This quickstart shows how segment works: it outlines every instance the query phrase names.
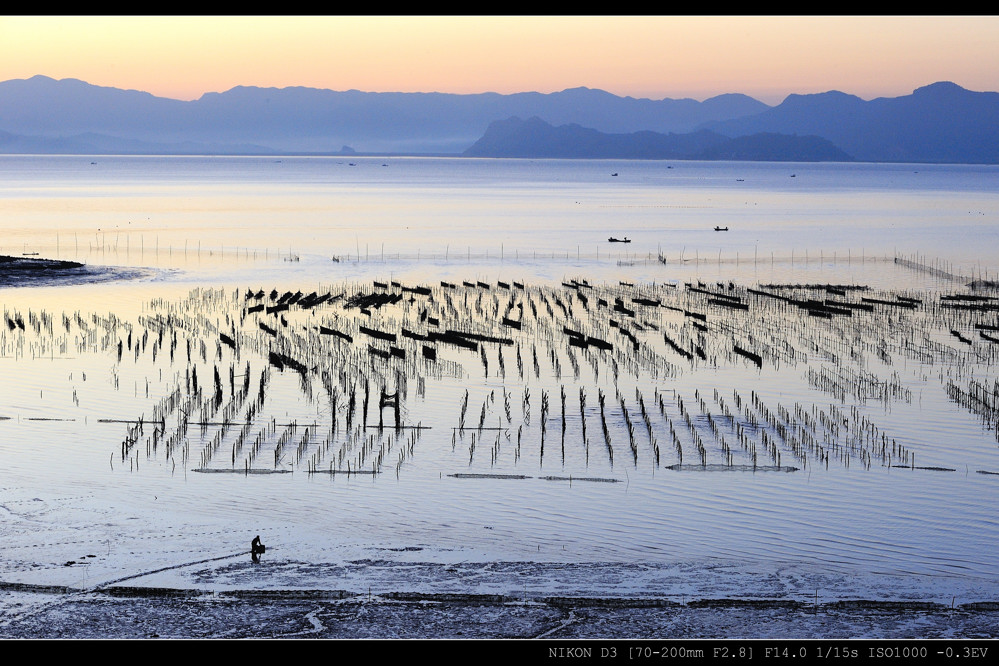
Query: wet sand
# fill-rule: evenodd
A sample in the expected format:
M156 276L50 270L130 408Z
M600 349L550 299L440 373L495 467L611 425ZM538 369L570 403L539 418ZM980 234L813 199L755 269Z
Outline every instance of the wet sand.
M20 256L0 255L0 288L51 286L101 282L123 279L130 279L148 273L139 269L131 269L95 266L73 261L48 259L34 256Z
M1 638L96 639L178 638L187 639L284 638L361 639L628 639L632 640L833 638L842 639L981 639L999 636L999 605L992 603L948 608L940 604L911 602L835 602L816 605L784 600L701 599L682 603L660 598L629 599L615 598L545 597L522 599L493 595L460 595L381 592L363 596L334 591L240 591L216 592L125 587L82 593L20 589L0 586Z
M999 602L916 598L918 583L899 578L881 578L880 599L871 599L869 581L834 579L798 581L792 571L784 574L718 571L714 579L687 567L614 564L579 565L550 562L421 562L420 552L405 552L393 558L322 563L307 563L266 555L258 565L241 553L135 573L86 587L0 582L0 638L74 639L209 638L440 639L602 639L653 640L682 639L981 639L999 637ZM801 591L805 585L826 585L821 597L807 598Z

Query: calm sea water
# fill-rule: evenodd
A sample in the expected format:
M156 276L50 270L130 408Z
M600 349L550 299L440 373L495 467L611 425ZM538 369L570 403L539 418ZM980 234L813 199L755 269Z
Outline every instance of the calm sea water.
M271 372L267 405L237 448L235 429L223 431L210 456L218 426L190 427L179 444L152 437L147 421L175 390L187 395L192 367L206 387L220 368L225 395L248 374L254 389L268 366L266 343L254 342L236 352L217 342L218 330L262 334L243 312L245 291L371 292L373 281L437 286L441 281L492 285L484 304L472 288L454 296L458 314L488 311L499 282L523 282L538 306L559 294L565 280L585 279L612 300L623 281L667 300L687 283L862 285L936 299L941 294L966 293L962 278L995 277L999 262L999 168L975 166L430 159L422 158L64 157L0 156L0 253L76 260L121 271L127 280L0 290L9 322L21 315L26 328L3 327L0 460L7 499L38 494L105 508L108 535L153 535L163 524L201 528L211 542L267 529L284 552L335 560L338 545L426 549L427 556L632 562L741 562L749 566L799 565L847 575L870 572L992 580L999 574L996 544L999 458L995 428L948 397L946 386L994 385L995 355L981 339L965 350L933 316L876 319L854 328L815 330L808 317L724 324L728 339L761 339L783 329L798 353L759 368L735 360L719 341L702 363L671 358L661 336L688 331L681 308L643 315L652 356L607 361L576 354L547 337L569 318L556 315L511 347L489 347L486 358L448 351L443 370L371 371L406 393L405 421L427 428L399 433L345 427L345 400L363 384L341 384L337 408L317 380L307 387L294 372ZM752 466L748 446L758 447L759 466L778 464L768 449L781 434L764 424L764 409L806 429L777 446L791 472L733 471ZM329 307L286 316L301 338L322 325L357 326L355 315ZM188 316L193 350L158 340L154 317ZM416 323L419 308L374 313L383 326ZM811 452L797 463L792 448L826 432L825 460ZM311 466L372 470L380 453L379 475L307 474ZM197 468L248 469L252 465L293 474L205 474ZM608 399L610 452L601 431L598 391ZM148 425L126 456L121 447L140 415ZM898 255L962 279L899 266ZM714 471L675 471L669 465L696 463ZM263 432L260 458L247 453ZM697 458L697 437L705 439L705 459ZM848 428L867 428L849 441Z
M995 213L999 170L989 166L798 164L385 158L102 157L3 157L0 161L0 198L5 208L3 250L11 254L28 251L104 264L173 268L204 274L225 258L245 261L294 256L328 262L331 257L391 262L373 269L380 273L408 274L470 264L494 274L524 272L555 280L577 267L637 273L616 263L665 256L669 261L704 264L734 262L760 270L782 258L795 272L828 261L919 254L948 261L957 273L970 274L999 265ZM632 240L628 245L606 243L610 236ZM665 277L657 270L648 279Z

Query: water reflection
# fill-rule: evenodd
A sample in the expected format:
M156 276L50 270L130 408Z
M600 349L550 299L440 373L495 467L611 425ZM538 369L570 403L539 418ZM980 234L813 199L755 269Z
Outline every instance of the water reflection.
M125 281L4 290L5 315L26 325L0 328L5 382L0 457L12 485L21 489L85 488L92 501L146 514L167 507L174 521L265 522L303 549L323 550L332 538L395 547L471 548L493 559L664 561L722 558L755 563L806 562L833 569L995 576L995 475L995 424L950 397L996 382L993 345L979 336L967 344L950 334L996 318L991 311L947 309L941 295L968 293L962 282L939 274L979 275L998 265L986 220L997 211L993 169L931 168L920 174L883 167L797 167L793 186L775 165L690 165L664 172L655 164L614 165L621 177L605 183L600 164L398 160L383 169L342 169L335 161L108 158L91 171L67 158L5 158L0 167L13 175L0 194L10 229L4 253L34 252L101 265L144 268ZM921 297L920 308L864 310L825 319L784 301L749 294L762 287L786 300ZM377 428L376 397L382 389L405 394L404 423L424 430ZM426 335L450 328L489 337L472 350L437 340L434 364L421 354ZM343 306L352 294L380 292L376 280L404 300L365 314ZM282 294L340 296L317 307L274 310ZM614 343L612 352L573 343L565 327ZM863 294L828 294L814 285L865 285ZM626 251L607 246L608 229L636 240ZM391 346L363 333L360 326L397 335ZM726 295L752 306L745 312L714 302ZM739 344L762 356L759 366L732 351ZM349 345L321 332L321 326L350 333ZM899 253L938 272L894 262ZM287 359L305 363L305 378ZM679 356L667 337L691 353Z

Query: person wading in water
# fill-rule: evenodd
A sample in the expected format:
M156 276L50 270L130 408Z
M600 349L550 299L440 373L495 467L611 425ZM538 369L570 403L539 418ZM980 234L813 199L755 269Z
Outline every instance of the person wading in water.
M251 558L254 563L260 563L259 555L265 553L266 549L265 545L261 543L259 535L258 535L251 541Z

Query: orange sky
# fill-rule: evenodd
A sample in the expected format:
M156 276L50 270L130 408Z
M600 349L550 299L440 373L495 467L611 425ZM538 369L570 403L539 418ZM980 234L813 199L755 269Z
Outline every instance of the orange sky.
M935 81L949 80L972 90L999 91L999 16L868 17L512 16L372 16L216 17L10 16L0 18L0 81L43 74L55 78L78 78L93 84L142 90L164 97L188 99L242 85L270 87L305 86L338 90L452 92L550 92L583 85L617 94L656 99L689 97L700 99L727 92L741 92L775 105L788 94L839 90L864 97L898 96Z

